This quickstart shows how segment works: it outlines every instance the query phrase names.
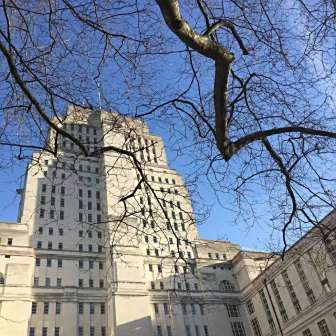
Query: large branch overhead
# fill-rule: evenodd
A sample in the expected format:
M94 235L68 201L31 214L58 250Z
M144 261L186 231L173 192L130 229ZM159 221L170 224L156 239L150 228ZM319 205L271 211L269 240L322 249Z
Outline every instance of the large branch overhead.
M248 51L244 44L235 27L233 22L226 20L220 20L207 27L205 34L198 34L181 16L179 2L178 0L155 0L160 8L165 21L168 26L179 38L186 45L207 58L212 59L215 63L215 69L214 90L213 95L214 99L215 119L215 134L217 146L223 157L227 161L241 149L253 142L262 141L268 137L281 134L298 132L299 133L332 138L336 139L336 133L334 132L298 126L291 126L253 132L233 141L230 135L230 116L227 109L228 103L228 85L231 65L234 61L234 54L210 36L218 29L222 27L228 28L235 39L238 43L243 54L247 55Z
M229 115L227 109L227 89L231 63L234 61L234 55L226 48L214 40L209 35L203 35L196 32L190 26L182 17L180 13L179 2L176 0L166 1L168 0L156 0L159 6L165 21L169 28L189 47L206 57L215 61L214 101L216 125L216 139L217 145L224 158L228 160L233 154L232 149L232 145L229 139L229 130L228 125Z

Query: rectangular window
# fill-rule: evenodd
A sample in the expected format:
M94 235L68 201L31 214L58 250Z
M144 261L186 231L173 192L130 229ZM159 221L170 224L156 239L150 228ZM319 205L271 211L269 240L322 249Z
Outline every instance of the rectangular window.
M62 279L61 278L57 278L57 286L58 288L62 287Z
M38 287L39 285L39 278L38 277L34 277L34 287Z
M170 327L168 324L167 329L167 336L173 336L172 331L171 325Z
M311 288L307 277L300 261L301 260L297 260L294 264L294 265L299 276L301 282L306 294L310 304L314 304L316 301L316 299L312 289Z
M83 327L79 326L81 327L78 327L78 336L83 336Z
M42 330L42 336L48 336L48 328L47 327L43 327Z
M90 336L94 336L95 334L95 329L92 325L90 328Z
M302 334L302 336L312 336L310 329L305 329Z
M254 336L262 336L262 332L260 327L259 322L257 318L255 318L251 320L251 323L254 334Z
M234 336L246 336L246 335L243 323L239 321L235 321L237 322L230 322L233 335Z
M32 302L32 308L31 312L32 314L36 314L37 312L37 303L36 302Z
M101 314L105 314L105 303L101 303L100 306L100 312Z
M275 330L275 326L274 322L269 306L265 295L263 290L262 288L259 292L259 296L263 306L268 322L270 328L273 332Z
M281 274L283 278L284 282L288 292L293 305L297 313L301 312L302 309L295 292L291 281L289 278L287 271L283 271Z
M35 336L35 328L34 327L30 327L29 332L29 336Z
M226 306L229 318L230 317L239 317L240 315L239 309L238 305L232 304L226 304Z
M274 279L270 281L270 285L273 293L275 297L276 302L278 306L279 311L284 322L288 321L288 318L286 310L283 302L276 284Z
M45 279L45 287L50 287L50 279L51 278L47 277Z
M48 314L49 312L49 303L48 302L44 302L44 307L43 312L44 314Z
M204 325L203 328L205 336L209 336L208 326L206 325Z
M94 314L95 309L93 308L95 307L94 303L90 303L90 311L89 309L90 313L90 314Z
M101 328L101 336L106 336L106 328L107 327L103 326Z
M56 301L56 305L55 310L56 314L60 314L61 312L61 303L57 302Z
M64 220L64 212L62 209L60 212L60 220Z
M84 307L83 303L78 303L78 314L83 314L84 308Z
M325 319L322 320L317 323L317 324L321 334L321 336L331 336L331 334L328 326Z
M253 304L252 299L249 299L246 304L247 304L247 309L249 313L249 314L253 314L255 311L254 305Z

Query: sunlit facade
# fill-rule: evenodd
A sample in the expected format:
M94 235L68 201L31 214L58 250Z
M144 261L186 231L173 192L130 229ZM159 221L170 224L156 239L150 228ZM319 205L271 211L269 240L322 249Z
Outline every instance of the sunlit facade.
M0 223L0 335L31 336L111 336L150 335L165 336L276 335L325 336L336 335L336 275L333 242L322 245L317 235L314 239L304 238L293 247L283 262L264 253L241 251L240 246L226 241L202 240L198 234L188 193L182 178L168 166L162 138L151 134L143 121L124 117L115 113L70 108L64 121L55 124L78 140L91 155L84 155L73 141L61 136L55 138L55 130L50 130L47 141L51 150L58 144L58 157L47 151L36 152L27 170L24 188L20 190L21 198L18 223Z

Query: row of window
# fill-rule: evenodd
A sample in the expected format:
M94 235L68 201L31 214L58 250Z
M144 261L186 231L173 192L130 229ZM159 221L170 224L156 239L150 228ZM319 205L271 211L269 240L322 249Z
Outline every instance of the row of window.
M54 235L54 229L53 227L45 228L41 226L38 229L38 233L42 235L46 228L49 235ZM91 230L87 230L86 229L85 234L88 238L93 238L93 235ZM63 228L58 228L58 232L59 236L63 236L64 235L64 231ZM83 237L84 235L84 231L79 229L78 234L79 237ZM97 238L100 239L102 238L102 233L101 231L97 231ZM9 238L8 241L8 245L11 245L12 243L12 238ZM1 243L1 239L0 241Z
M176 185L176 181L173 177L171 180L171 183L167 177L163 178L160 176L157 177L157 182L161 183L165 183L164 182L168 184L170 183L174 185ZM150 180L153 182L156 182L155 176L151 175L153 176L150 176ZM140 182L141 177L138 173L137 176L137 178ZM146 176L147 180L149 180L149 176L148 175Z
M183 251L179 251L178 254L179 257L184 258L185 256L185 252ZM158 249L154 249L154 256L160 256L159 250ZM171 250L170 253L172 257L176 257L177 254L176 253L174 250ZM147 249L146 252L147 256L151 256L152 254L150 249ZM187 251L186 254L188 258L192 258L192 256L191 252Z
M179 193L177 189L173 189L169 188L165 189L164 187L160 187L160 190L162 193L167 192L169 194L173 194L178 195ZM141 185L140 183L140 189L145 189L146 192L149 192L149 188L147 184L142 183ZM156 191L158 191L157 189Z
M220 255L219 253L215 253L215 256L213 257L212 253L209 252L208 254L208 258L211 259L216 259L221 260L219 259L227 260L227 255L225 254Z
M58 215L57 220L61 220L63 221L65 219L65 215L64 210L60 210L58 213ZM49 219L56 219L56 212L54 209L50 209L49 214ZM42 218L40 219L46 218L46 211L44 208L40 208L39 218ZM90 223L93 221L93 217L92 213L87 213L86 216L86 221ZM79 213L78 216L78 218L79 222L83 222L83 213ZM97 223L101 223L102 219L101 218L101 214L97 214L96 219L97 219ZM99 208L100 210L100 206L99 204Z
M80 124L78 123L74 124L70 123L65 123L67 124L63 124L63 126L64 130L71 131L71 132L76 131L80 133L85 132L86 134L90 134L97 135L98 130L95 127L84 124Z
M97 249L98 250L94 251L93 246L92 244L88 244L88 246L87 250L84 250L83 245L84 244L78 244L78 251L89 252L94 252L102 253L103 251L103 246L101 245L97 245ZM43 248L43 242L41 241L37 241L36 246L36 248L41 249ZM53 248L53 242L48 242L47 245L47 249L52 250ZM64 243L60 242L58 244L58 250L63 250L63 244ZM54 246L55 248L55 243Z
M84 314L87 308L89 314L93 314L97 313L97 310L96 305L97 307L98 305L100 314L105 314L106 309L105 308L105 303L84 303L80 302L79 304L78 302L78 314ZM49 314L50 308L50 306L54 303L45 302L32 302L32 306L31 313L33 314L37 314L39 309L40 304L42 309L43 314ZM61 310L62 304L59 302L54 302L55 308L55 314L57 315L61 314Z
M147 212L149 216L152 217L153 217L153 212L152 208L147 209L143 207L142 209L141 207L141 215L144 216L145 216ZM170 213L166 210L164 210L165 218L170 217L174 220L176 220L176 213L173 211L170 212ZM179 212L179 219L183 221L184 220L182 212ZM144 223L145 225L145 222Z
M42 195L40 199L40 204L42 205L46 205L46 196ZM87 204L87 209L92 211L93 205L92 201L88 201ZM60 208L64 208L65 206L65 200L64 198L60 198ZM79 199L79 209L83 209L84 205L82 204L84 204L82 199ZM101 203L97 201L96 204L96 210L99 211L101 210ZM50 203L51 206L55 206L55 198L51 196Z
M191 287L189 283L188 282L184 282L185 288L187 291L191 290ZM179 290L183 290L182 283L180 282L176 282L177 288ZM160 290L164 290L165 288L164 284L161 280L159 283L159 288ZM157 289L154 281L151 281L151 286L150 286L152 290L153 290ZM197 291L199 290L198 284L196 283L194 283L194 290Z
M204 315L204 306L200 304L188 304L182 303L181 306L182 312L184 315L188 315L189 310L192 315L196 315L196 308L198 305L201 316L202 315ZM170 307L167 302L162 304L164 314L168 315L170 312ZM159 305L158 303L154 303L153 305L155 314L159 314ZM189 306L190 308L190 309L188 308Z
M176 241L176 245L180 246L181 245L185 244L185 246L189 246L190 244L190 242L188 240L182 239L177 238ZM158 237L156 236L152 236L152 242L154 243L158 243ZM149 241L149 236L147 235L144 236L144 240L147 244ZM174 244L174 238L170 237L169 238L169 244Z
M52 328L44 327L42 327L42 336L60 336L60 327L55 327L52 331ZM94 335L101 336L106 336L106 328L104 325L100 330L100 334L96 334L96 331L94 327L90 327L89 332L89 336L96 336ZM37 328L33 327L30 327L29 332L29 336L36 336L37 334ZM79 328L78 326L78 336L84 336L84 328L80 326Z
M87 210L93 210L93 205L91 201L88 201L86 206ZM78 201L78 205L79 209L83 209L84 208L84 204L82 200L83 199L79 199ZM95 210L100 211L101 211L101 204L100 202L96 202Z
M192 265L188 265L191 267L183 266L182 269L183 273L187 273L188 271L188 270L194 271ZM181 269L180 270L180 266L176 265L174 265L174 269L175 273L180 273ZM156 265L158 274L159 273L162 273L162 265L158 264L159 265ZM150 272L154 272L154 265L150 264L148 264L148 268Z
M53 260L57 262L57 266L58 268L62 268L63 266L63 261L62 259L58 259L46 258L47 259L36 258L35 261L35 265L39 267L40 265L41 267L41 262L42 260L46 260L46 266L49 267L53 267ZM94 265L95 263L93 260L89 260L88 263L88 268L90 269L94 269ZM87 261L79 260L78 263L79 268L82 269L84 266L86 262ZM101 261L98 262L99 268L99 270L103 270L103 262Z
M186 225L182 222L179 227L178 223L174 222L173 225L168 221L166 224L166 229L169 231L173 229L173 227L175 231L180 231L180 229L184 232L186 231L185 226ZM146 228L148 224L148 221L145 219L142 220L143 224L143 228ZM151 219L150 226L153 229L157 228L156 227L155 222L152 220Z
M176 207L180 209L181 209L181 205L180 201L177 201L175 205L172 200L168 201L164 200L166 199L161 199L160 201L163 207L167 208L167 203L169 203L171 208L174 209ZM150 196L147 195L147 202L149 206L153 203L152 202ZM143 205L144 203L144 199L141 195L138 202Z
M291 280L286 269L280 273L288 293L291 301L295 309L296 313L300 313L302 309ZM314 304L316 300L314 293L309 284L307 277L299 260L297 260L294 264L296 270L299 276L300 281L304 289L310 304ZM270 286L283 321L285 322L288 321L288 317L287 312L276 283L274 279L270 281ZM265 312L271 330L275 330L275 327L272 315L270 311L266 297L262 288L259 292L259 296ZM253 314L255 311L252 300L247 300L247 308L249 313ZM255 327L257 331L257 322L254 322Z
M156 331L156 335L159 336L163 336L163 331L161 325L157 325ZM192 331L190 326L189 325L185 325L185 328L186 336L192 336ZM197 336L201 336L201 327L197 325L195 325L195 335ZM173 336L173 334L172 327L169 325L166 326L167 334L169 336ZM209 336L209 332L208 327L207 325L203 325L203 331L205 336Z
M51 161L51 166L57 168L67 169L74 170L76 169L74 163L63 162L59 163L58 168L57 166L57 162L55 161ZM89 165L87 165L85 166L86 172L91 172L93 171L97 174L99 174L99 167L97 166L92 167ZM83 165L81 164L79 165L78 166L78 171L82 172L83 170L84 172ZM47 166L49 165L49 161L48 160L44 160L44 165ZM53 176L55 175L56 177L56 172L55 170L55 174L53 170Z
M13 238L6 238L6 243L8 246L12 246L13 244ZM3 239L4 238L0 237L0 246L2 243Z
M47 277L46 277L44 281L44 285L43 286L40 282L40 280L38 277L34 277L34 287L48 287L46 288L52 287L61 288L62 286L62 278L56 278L56 283L54 284L52 284L51 278ZM88 282L88 288L95 288L95 284L93 279L89 279ZM80 288L84 288L84 280L82 279L78 279L78 285ZM99 288L104 288L104 280L100 279L102 280L99 280Z

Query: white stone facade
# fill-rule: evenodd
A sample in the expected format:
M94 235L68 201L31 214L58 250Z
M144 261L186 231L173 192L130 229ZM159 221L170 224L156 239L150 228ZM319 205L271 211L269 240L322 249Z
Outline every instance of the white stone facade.
M271 259L264 253L241 251L239 245L228 242L201 240L198 235L187 190L181 177L168 166L162 139L149 133L147 126L140 120L121 117L115 113L80 110L70 107L65 121L58 126L80 140L91 154L87 156L80 154L77 146L67 139L55 139L54 131L49 131L49 144L52 149L56 141L60 150L57 159L49 152L37 152L28 168L20 206L18 223L0 223L0 335L31 336L155 336L283 335L324 336L336 335L336 276L333 243L325 250L318 235L313 239L304 238L291 249L284 261ZM296 310L288 285L289 280L292 284L301 309ZM329 220L328 227L332 226L332 215L325 220ZM103 153L99 152L101 148L110 148Z

